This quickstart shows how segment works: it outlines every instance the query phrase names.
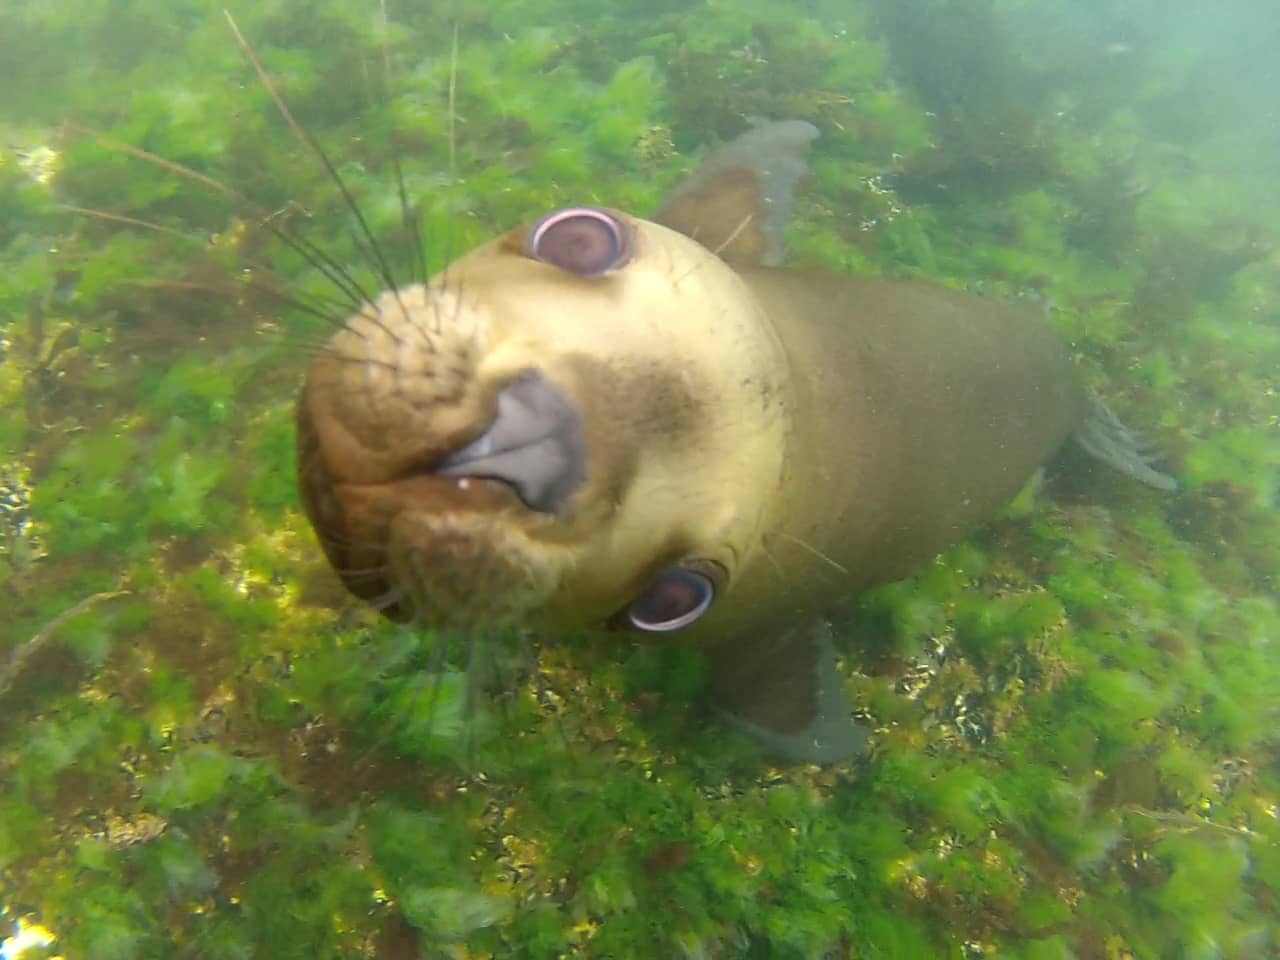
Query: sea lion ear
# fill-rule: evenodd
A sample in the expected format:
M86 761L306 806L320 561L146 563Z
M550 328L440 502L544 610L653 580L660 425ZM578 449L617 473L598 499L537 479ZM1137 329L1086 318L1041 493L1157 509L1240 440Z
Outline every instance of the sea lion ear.
M868 729L852 720L852 708L845 695L828 622L800 623L767 642L739 643L728 642L708 654L713 699L729 723L753 737L765 751L793 762L828 763L853 759L867 752Z
M727 261L744 265L779 265L783 260L783 235L796 183L807 171L807 156L811 142L820 134L817 128L806 121L779 121L756 126L714 151L697 171L678 187L652 219L692 238Z

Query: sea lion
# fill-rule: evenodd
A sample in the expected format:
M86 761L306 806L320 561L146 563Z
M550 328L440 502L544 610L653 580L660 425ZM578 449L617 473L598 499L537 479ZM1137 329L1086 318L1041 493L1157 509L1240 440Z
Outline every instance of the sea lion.
M907 575L1005 503L1071 436L1096 455L1150 484L1169 484L1145 462L1130 436L1081 385L1068 348L1037 309L924 285L780 268L783 225L816 128L794 120L758 126L716 152L649 221L596 206L556 210L461 257L428 283L383 292L348 319L311 363L298 403L299 475L304 506L331 563L351 591L396 620L472 631L512 623L540 631L617 630L693 644L706 653L715 701L771 749L796 760L827 761L857 754L865 736L849 717L824 617L861 590Z

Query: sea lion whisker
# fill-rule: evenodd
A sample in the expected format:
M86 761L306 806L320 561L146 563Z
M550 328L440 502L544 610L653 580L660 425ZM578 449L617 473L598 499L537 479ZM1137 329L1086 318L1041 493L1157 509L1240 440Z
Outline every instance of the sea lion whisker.
M402 226L410 238L410 276L414 283L424 282L430 272L419 223L413 218L412 208L408 200L399 147L393 134L390 140L392 162L396 181ZM390 103L391 77L392 71L389 44L389 23L386 0L379 0L382 36L383 81L384 95Z
M442 294L447 288L448 267L446 267L438 286L426 282L422 285L426 301L430 304L430 320L421 315L421 311L405 317L407 324L418 334L421 341L433 356L440 353L436 338L442 337L444 328L440 318ZM460 290L459 297L454 310L461 310Z
M334 308L340 306L337 301L316 297L314 302L309 302L261 281L240 279L234 286L226 288L188 281L127 281L135 287L199 290L234 297L244 288L267 295L293 308L328 322L335 321ZM204 247L208 245L207 238L143 219L74 205L65 205L64 209L71 213L88 218L156 232L193 245ZM271 273L265 265L251 260L243 260L244 264L256 271Z
M311 242L294 236L281 228L276 227L269 219L262 222L270 232L319 271L347 297L350 310L355 310L366 304L371 304L375 301L371 296L349 271L324 250ZM334 318L341 324L341 318Z
M261 222L270 232L322 273L325 277L345 294L349 304L347 313L367 305L376 308L376 300L341 263L319 246L301 237L296 237L284 229L275 225L275 221L284 210L279 210L262 217ZM339 323L346 317L339 317ZM310 215L303 211L304 216Z
M329 336L312 332L295 332L291 331L284 334L291 349L295 350L309 363L321 356L330 357L335 355L333 345ZM312 312L319 319L329 319L321 312ZM298 305L293 305L306 312L306 308Z
M423 683L420 677L415 675L412 681L415 687L412 698L406 709L400 713L391 712L380 724L374 737L354 760L353 767L358 770L364 770L373 754L390 741L397 726L403 726L404 720L411 719L423 694ZM434 675L430 697L433 707L443 677L442 662L443 644L437 643L432 646L427 668L428 672ZM392 679L394 675L387 668L378 672L376 676L381 681ZM425 739L429 742L433 732L433 713L429 716Z
M394 372L400 368L394 362L367 356L356 356L332 350L331 356L341 363L373 368Z
M385 577L388 571L387 564L377 566L365 567L342 567L339 574L346 580L362 580L379 579Z
M457 74L459 39L459 26L456 20L453 25L448 92L448 141L450 172L451 181L457 182L456 146L456 126L457 112L456 108Z
M144 161L186 179L200 184L229 199L246 203L248 199L232 188L211 177L175 161L167 159L138 147L115 140L101 131L68 121L64 125L65 130L87 135L97 140L99 144L111 151L123 153Z
M336 322L336 310L340 305L334 301L314 295L311 302L291 293L285 292L274 285L254 279L240 278L227 287L183 281L159 281L143 284L149 286L182 289L199 289L222 294L230 298L238 297L244 288L265 296L278 303L328 323ZM299 336L290 336L293 344L300 344L310 352L318 352L327 344L327 338L309 340ZM248 266L268 272L265 268L246 260Z
M245 195L213 178L184 165L132 145L117 141L97 130L68 122L65 129L91 136L106 149L131 156L199 184L236 203L244 214L259 222L265 229L321 272L346 295L353 309L364 303L373 303L372 298L336 260L310 242L294 236L274 222L279 212L268 214L255 207Z
M431 655L428 662L427 671L431 677L430 691L428 695L427 706L427 715L426 738L429 743L435 733L435 718L444 679L444 664L446 652L446 643L441 639L436 637L436 641L431 647Z
M774 531L772 535L786 540L800 547L806 551L840 573L847 576L849 572L848 568L839 563L823 552L802 539L784 531Z
M361 209L326 152L309 132L298 123L247 40L242 34L229 10L223 9L224 16L242 52L253 68L263 86L300 144L320 162L330 179L339 191L350 214L358 228L350 231L353 240L383 281L385 287L399 299L398 286L391 272L387 261ZM366 297L366 302L375 303Z
M763 554L780 577L785 581L786 575L786 571L781 562L777 559L769 548L767 543L762 539L761 545Z
M702 248L690 266L673 281L673 286L678 287L686 280L710 264L715 262L717 258L716 252Z
M402 311L403 324L415 333L424 347L430 354L435 355L439 352L436 342L432 338L431 333L425 329L421 323L416 322L416 312Z
M337 324L346 332L359 339L368 341L369 333L361 328L355 321L367 318L394 343L398 346L404 346L404 341L398 332L386 325L380 309L375 308L373 313L362 312L355 315L343 317Z
M260 282L240 280L237 286L220 286L210 283L170 280L129 280L124 283L130 287L148 289L163 289L179 291L199 291L220 295L232 300L238 299L245 289L268 296L291 308L324 321L332 320L332 314L322 307L313 305ZM300 345L310 354L318 352L326 346L326 340L314 339L309 342L304 338L290 335L291 343Z
M405 317L411 329L417 333L420 341L429 352L433 355L440 353L436 343L432 338L434 333L426 328L425 324L418 322L416 317Z
M207 239L147 220L69 204L65 204L62 208L70 213L89 218L148 230L166 235L193 244L207 244Z
M333 347L329 337L323 335L291 333L289 337L291 345L298 347L309 361L321 355L329 356L333 355ZM321 319L327 319L326 317L316 314Z
M474 752L473 721L479 700L480 688L478 677L481 657L487 653L490 636L487 631L482 631L470 637L468 643L468 653L465 671L465 694L463 715L466 722L464 729L464 753L466 765L470 767L474 765Z
M442 336L445 328L445 321L442 315L442 297L432 297L432 315L434 322L434 328L433 333L437 336ZM465 278L460 278L454 291L453 306L456 315L456 311L460 311L465 300ZM440 283L441 291L449 289L449 266L446 266Z
M738 225L720 244L716 246L712 252L718 256L731 246L741 233L753 222L754 218L753 214L748 214L742 219Z
M455 21L453 25L447 98L448 149L449 153L449 174L451 185L458 182L456 151L457 93L459 24ZM451 289L451 269L454 262L454 244L456 236L454 231L447 231L445 235L444 267L437 281L439 291L443 293ZM441 336L443 332L438 297L432 297L435 326L433 332L435 336ZM458 304L461 305L462 291L460 285L457 292Z
M259 281L250 279L239 281L255 292L264 294L282 304L331 324L340 322L336 310L340 306L335 301L315 295L312 303L292 293L284 292L273 286ZM325 341L316 339L310 345L316 352L322 347Z

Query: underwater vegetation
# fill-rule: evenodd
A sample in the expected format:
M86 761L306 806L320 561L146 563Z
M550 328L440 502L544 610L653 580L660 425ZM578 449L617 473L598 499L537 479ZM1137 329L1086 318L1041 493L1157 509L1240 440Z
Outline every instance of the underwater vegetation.
M100 960L269 957L1120 958L1266 958L1280 954L1280 392L1280 167L1248 164L1238 116L1209 114L1192 98L1204 59L1154 50L1148 4L1121 4L1047 50L1033 45L1036 4L930 0L618 4L572 0L391 5L386 42L377 3L276 0L231 9L300 121L325 147L387 250L404 250L393 155L398 154L433 263L551 207L584 201L648 212L703 148L761 117L809 119L823 130L792 229L792 259L1048 299L1090 382L1165 453L1183 488L1167 497L1104 478L1051 477L915 577L860 598L840 645L848 689L877 733L874 756L848 767L773 767L704 708L698 658L679 649L544 645L537 678L522 677L467 719L465 651L433 677L435 639L384 623L342 599L301 514L294 483L292 393L325 323L282 296L332 296L327 280L264 225L279 224L366 278L337 191L288 130L228 32L219 4L194 0L16 4L0 14L0 788L0 908L7 922L57 937L21 955ZM96 133L235 187L243 203L104 142Z

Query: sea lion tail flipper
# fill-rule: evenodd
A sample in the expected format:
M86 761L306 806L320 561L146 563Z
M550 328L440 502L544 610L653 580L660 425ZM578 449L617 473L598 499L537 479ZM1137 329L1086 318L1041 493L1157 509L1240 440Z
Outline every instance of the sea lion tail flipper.
M773 642L753 645L748 653L738 644L728 644L710 653L712 688L718 710L731 725L753 737L766 751L797 762L828 763L854 758L866 752L868 729L851 718L852 708L844 693L829 623L803 624L787 631Z
M1139 436L1123 424L1102 399L1091 393L1088 396L1088 409L1083 422L1076 430L1072 438L1081 449L1090 456L1141 482L1161 490L1170 491L1177 489L1177 483L1174 478L1152 467L1153 458Z
M783 234L790 211L795 185L807 171L807 156L811 142L820 134L816 127L805 121L795 120L761 123L715 150L697 171L680 184L654 216L654 221L685 234L728 262L743 265L779 265L783 260Z

